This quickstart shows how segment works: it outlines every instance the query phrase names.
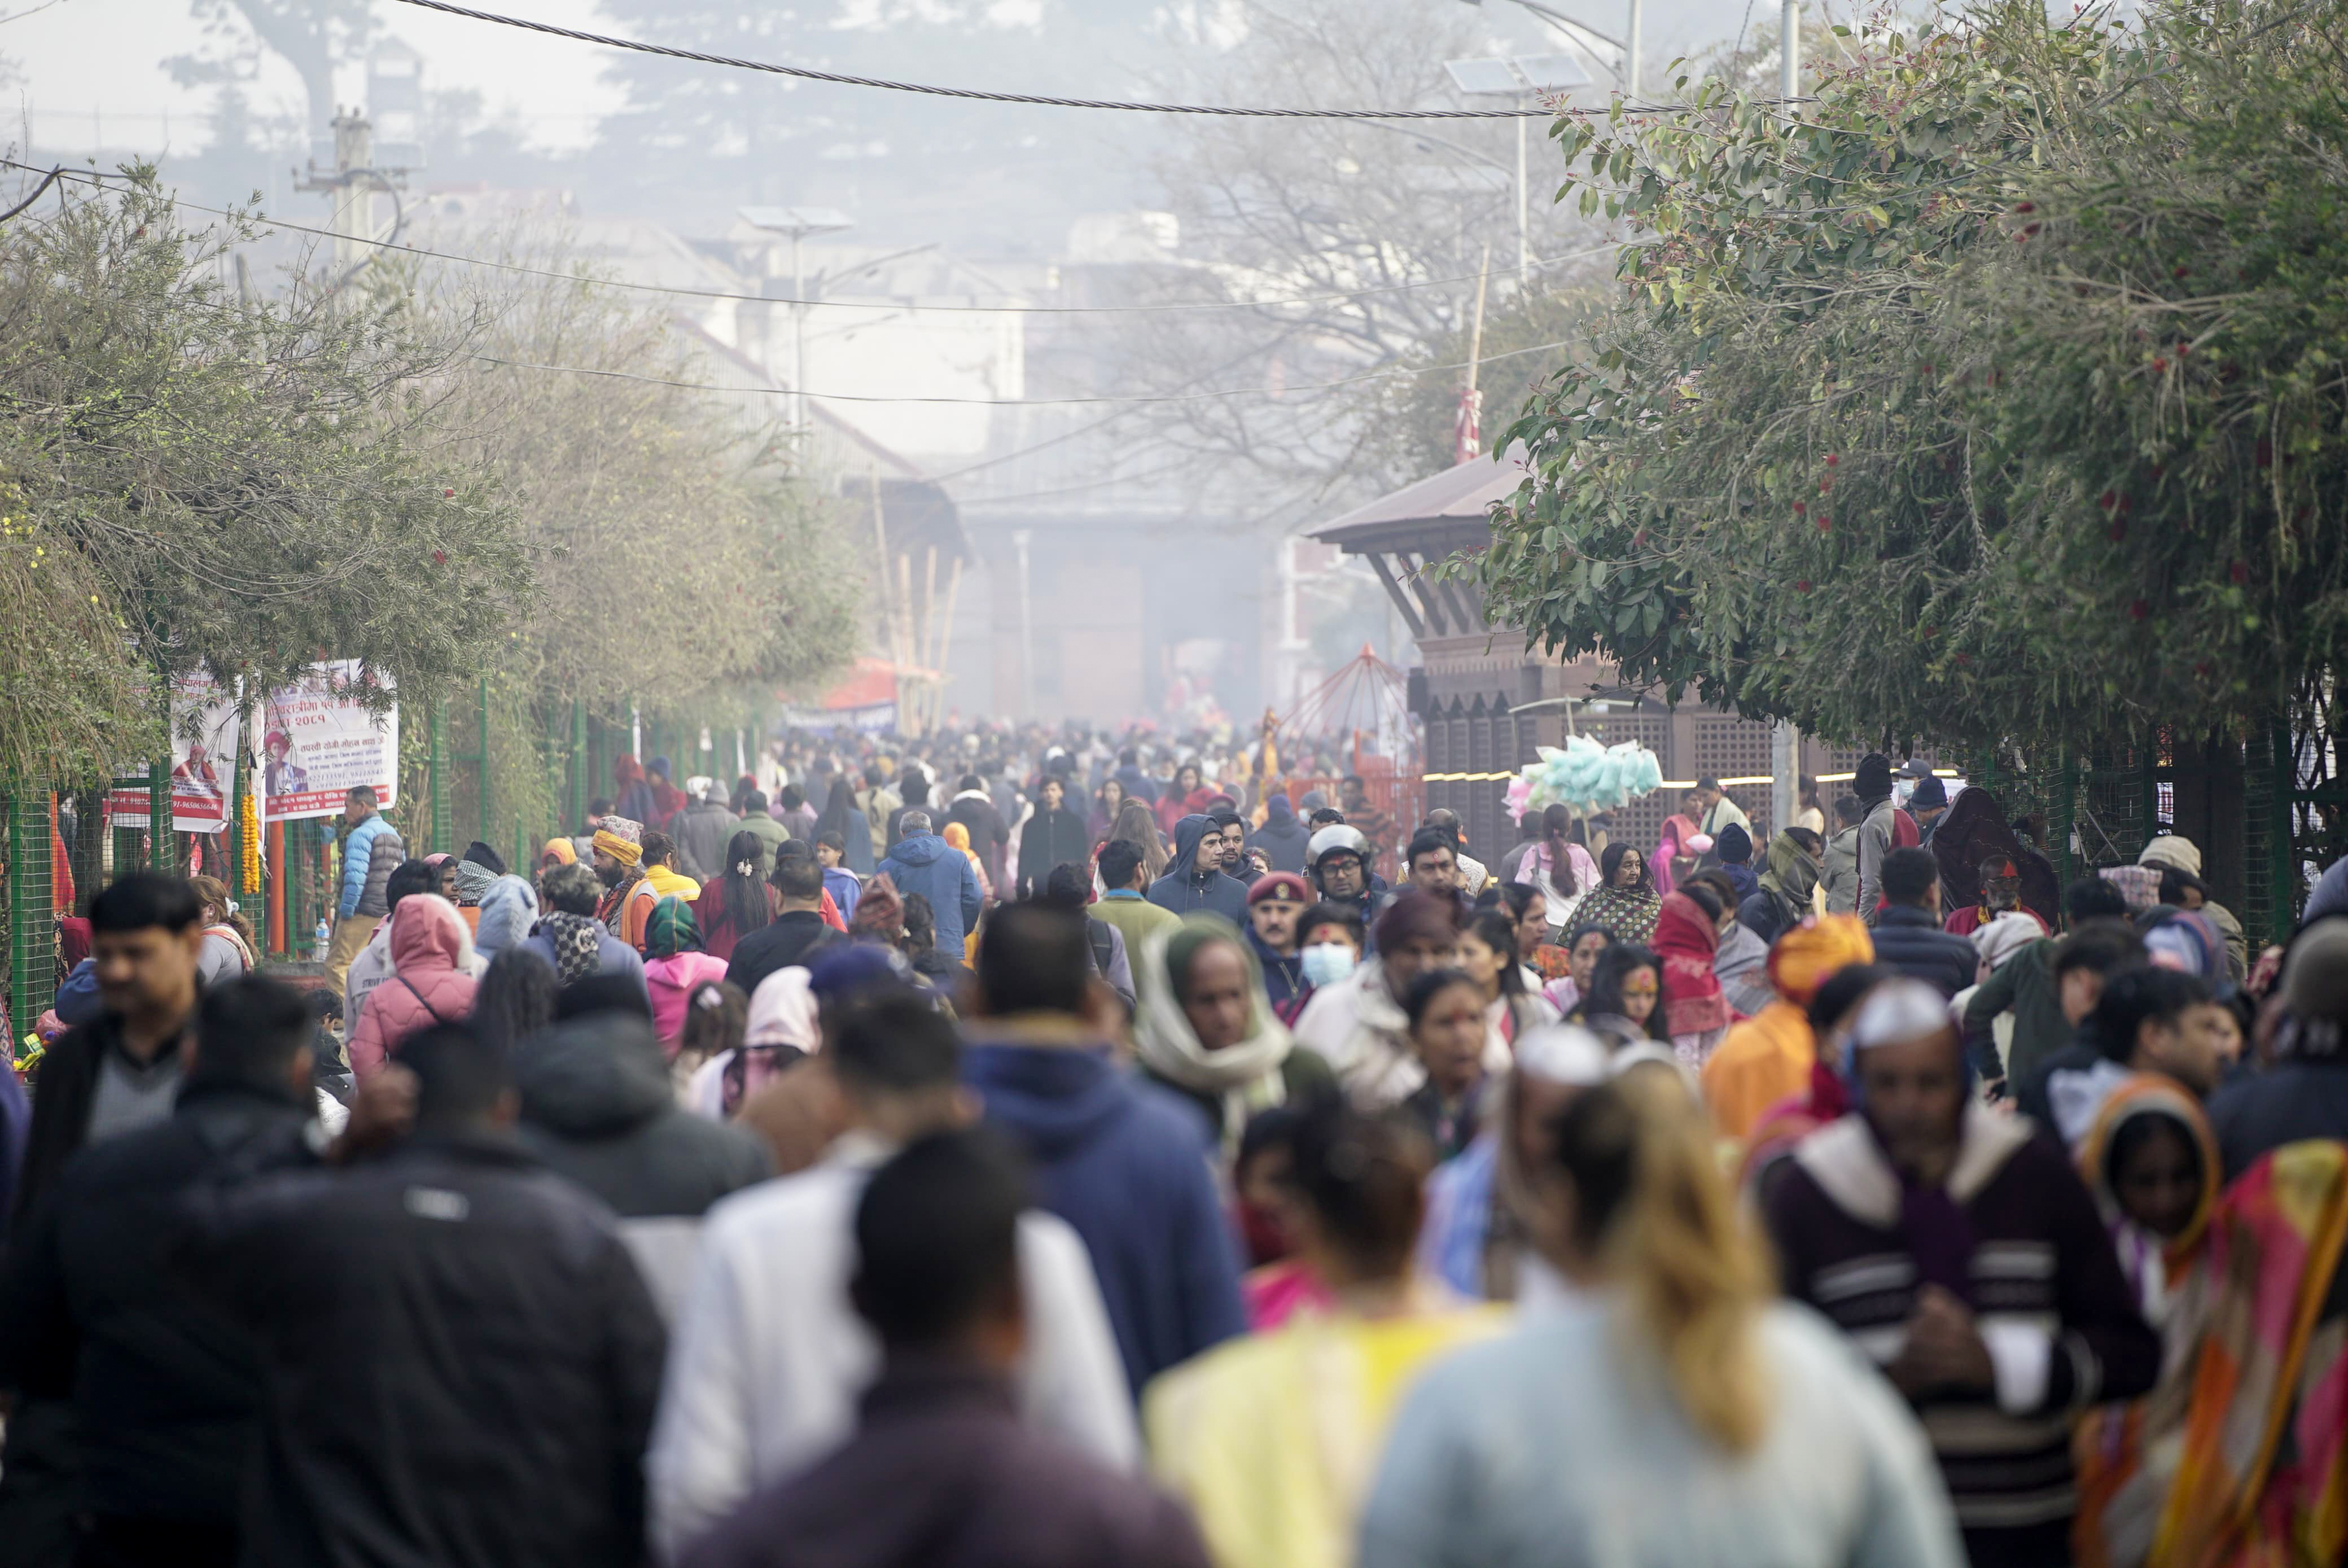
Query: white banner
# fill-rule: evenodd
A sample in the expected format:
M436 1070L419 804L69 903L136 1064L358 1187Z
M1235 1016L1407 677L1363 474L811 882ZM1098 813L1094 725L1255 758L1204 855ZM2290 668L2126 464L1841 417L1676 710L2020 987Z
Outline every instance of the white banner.
M218 688L209 676L196 675L174 682L170 713L172 830L185 833L214 834L227 830L240 729L235 692ZM148 789L130 780L118 779L108 799L108 817L115 826L136 829L149 827L151 800Z
M397 705L380 715L370 713L355 695L364 687L392 690L390 676L364 670L355 660L316 665L298 685L272 692L260 720L264 822L327 816L341 812L349 789L372 786L383 810L395 806L399 748Z

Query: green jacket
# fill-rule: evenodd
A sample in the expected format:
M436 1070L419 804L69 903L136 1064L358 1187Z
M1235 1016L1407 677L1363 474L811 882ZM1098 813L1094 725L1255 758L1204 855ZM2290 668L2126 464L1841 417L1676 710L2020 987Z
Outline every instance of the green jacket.
M1138 975L1141 964L1141 944L1152 931L1180 926L1182 917L1138 895L1130 896L1107 896L1087 906L1085 913L1118 929L1124 939L1129 962Z
M2040 939L2010 958L1976 989L1964 1012L1964 1033L1969 1058L1984 1081L2004 1077L2011 1086L2029 1081L2045 1059L2072 1044L2075 1030L2064 1015L2053 965L2059 943L2054 939ZM2014 1023L2007 1061L2001 1074L1992 1024L2000 1014L2012 1011Z
M761 841L760 872L762 876L772 872L777 851L781 844L789 841L790 835L783 824L763 812L752 812L746 815L738 825L737 831L747 831L756 834Z

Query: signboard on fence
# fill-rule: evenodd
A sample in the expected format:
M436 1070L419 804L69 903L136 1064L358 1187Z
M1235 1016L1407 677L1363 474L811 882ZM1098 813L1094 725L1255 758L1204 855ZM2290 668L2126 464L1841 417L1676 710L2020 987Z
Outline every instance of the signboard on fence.
M172 830L181 833L217 834L228 827L238 747L238 711L234 690L219 688L208 675L184 676L174 682L170 718L172 754L170 781ZM150 795L143 780L118 779L108 799L108 815L115 827L143 828L149 824Z
M382 809L395 806L398 759L398 715L396 704L380 715L370 712L358 696L363 686L392 690L390 676L365 670L356 660L315 665L298 685L272 692L260 717L263 820L275 821L335 815L342 810L349 789L372 786Z

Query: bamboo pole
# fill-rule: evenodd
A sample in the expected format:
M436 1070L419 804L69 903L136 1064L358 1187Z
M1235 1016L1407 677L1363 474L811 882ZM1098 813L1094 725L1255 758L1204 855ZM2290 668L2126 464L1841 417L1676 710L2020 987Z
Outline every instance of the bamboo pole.
M941 672L939 699L939 712L942 715L942 672L949 658L956 603L963 569L963 562L958 556L953 562L949 575L944 615L940 624L940 632L936 650L936 668Z

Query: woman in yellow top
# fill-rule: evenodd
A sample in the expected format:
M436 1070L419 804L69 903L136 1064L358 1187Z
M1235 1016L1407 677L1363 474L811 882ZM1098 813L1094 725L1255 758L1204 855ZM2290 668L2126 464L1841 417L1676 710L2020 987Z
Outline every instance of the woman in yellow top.
M1499 1308L1460 1306L1413 1274L1412 1258L1430 1156L1416 1130L1360 1114L1332 1100L1311 1107L1295 1136L1292 1164L1282 1193L1303 1260L1334 1297L1330 1310L1303 1310L1273 1331L1227 1343L1158 1377L1146 1391L1142 1415L1155 1477L1191 1505L1219 1568L1341 1568L1352 1561L1355 1524L1395 1406L1422 1366L1453 1346L1498 1332L1507 1319Z

